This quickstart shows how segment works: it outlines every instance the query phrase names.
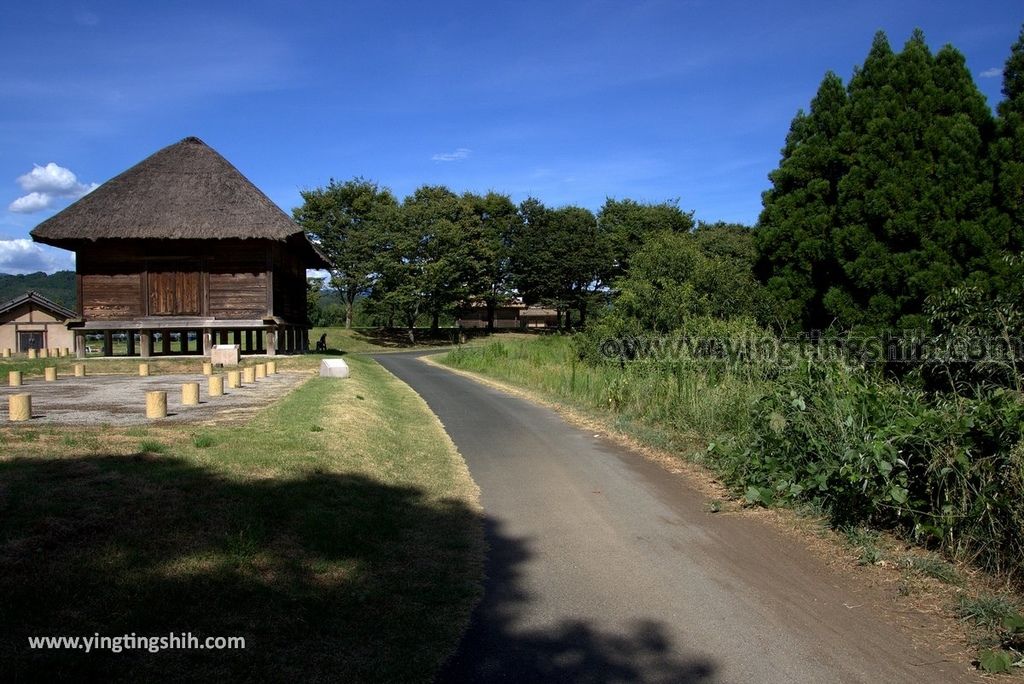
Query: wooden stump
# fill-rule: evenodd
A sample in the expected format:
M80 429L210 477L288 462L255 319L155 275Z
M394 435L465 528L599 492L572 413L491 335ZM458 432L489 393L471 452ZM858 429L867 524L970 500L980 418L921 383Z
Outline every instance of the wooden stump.
M223 396L224 392L223 376L219 375L212 375L209 377L208 394L210 397Z
M9 371L9 386L13 387L22 386L22 371Z
M57 367L46 367L44 371L44 378L46 382L53 382L57 380Z
M266 364L257 364L255 367L255 375L256 379L266 378L267 374L267 369Z
M202 369L203 375L207 376L211 376L213 372L213 364L210 362L203 362Z
M255 384L255 371L254 367L250 366L243 369L243 380L244 384Z
M37 358L48 358L48 351L46 348L42 348L38 350L37 354ZM30 358L32 358L31 355Z
M37 350L31 347L28 351L28 358L31 359L36 359L38 355Z
M74 377L86 377L86 369L85 364L80 363L78 364L74 364Z
M2 357L5 358L10 358L12 355L12 350L9 348L5 348L2 353Z
M140 377L146 377L150 376L150 365L147 363L139 363L138 373Z
M146 391L146 417L150 419L158 419L165 418L167 414L167 396L165 391Z
M234 370L228 372L228 387L233 389L241 387L241 376L240 371Z
M268 361L266 364L266 371L268 375L277 374L277 365L276 361Z
M195 382L185 383L182 386L182 405L199 405L199 383Z
M31 419L32 412L31 403L31 394L15 394L10 397L9 402L9 421L14 422L27 421Z

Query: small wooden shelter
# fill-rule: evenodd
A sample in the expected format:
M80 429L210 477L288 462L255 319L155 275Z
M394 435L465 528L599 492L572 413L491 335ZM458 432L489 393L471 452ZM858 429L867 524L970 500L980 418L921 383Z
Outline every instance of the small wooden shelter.
M301 228L218 153L196 137L190 137L161 150L107 182L36 227L30 234L37 241L76 252L78 317L67 326L76 333L76 354L85 355L85 335L101 335L105 355L113 355L112 337L126 332L127 354L209 353L213 343L239 344L243 353L299 352L308 349L308 333L306 268L328 268L328 261L307 238Z
M76 313L34 291L33 290L0 305L0 348L9 349L18 353L24 353L31 349L70 348L73 344L72 334L67 327L67 321L77 319Z

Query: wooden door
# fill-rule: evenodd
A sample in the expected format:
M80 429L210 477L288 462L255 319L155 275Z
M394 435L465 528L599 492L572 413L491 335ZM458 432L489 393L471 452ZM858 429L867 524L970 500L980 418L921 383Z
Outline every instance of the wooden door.
M197 315L201 314L200 299L200 273L186 263L176 264L151 264L149 272L149 315Z

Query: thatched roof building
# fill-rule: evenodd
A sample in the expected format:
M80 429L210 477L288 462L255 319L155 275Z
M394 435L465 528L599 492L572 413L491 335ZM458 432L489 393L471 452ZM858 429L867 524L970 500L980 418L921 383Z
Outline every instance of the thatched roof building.
M219 330L222 342L232 333L239 343L244 330L250 352L303 349L307 330L305 269L329 267L328 262L299 227L230 163L199 139L191 136L161 150L128 169L37 226L30 234L36 241L77 252L79 320L71 324L84 332L101 331L109 337L113 331L137 330L143 354L149 354L150 335L158 331L166 354L171 336L185 340L181 352L188 352L188 335L169 334L204 330L203 351L207 351ZM275 345L277 332L285 333L284 345Z
M300 227L227 160L197 137L188 137L155 153L97 188L33 229L30 233L35 241L67 249L77 249L83 242L110 239L264 239L292 243L307 254L309 268L327 268L326 260L305 237Z

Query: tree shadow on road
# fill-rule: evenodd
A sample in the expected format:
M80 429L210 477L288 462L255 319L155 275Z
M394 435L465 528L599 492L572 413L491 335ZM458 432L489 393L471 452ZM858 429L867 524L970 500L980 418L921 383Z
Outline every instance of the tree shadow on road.
M442 669L438 682L676 682L704 682L714 678L716 668L713 662L699 656L683 657L680 653L680 645L671 643L665 624L651 620L636 622L628 633L606 631L582 619L563 619L546 628L524 628L517 626L524 612L534 599L523 589L521 576L523 565L531 556L528 541L505 536L498 521L486 519L485 536L489 546L484 598L474 612L470 626L457 652Z

